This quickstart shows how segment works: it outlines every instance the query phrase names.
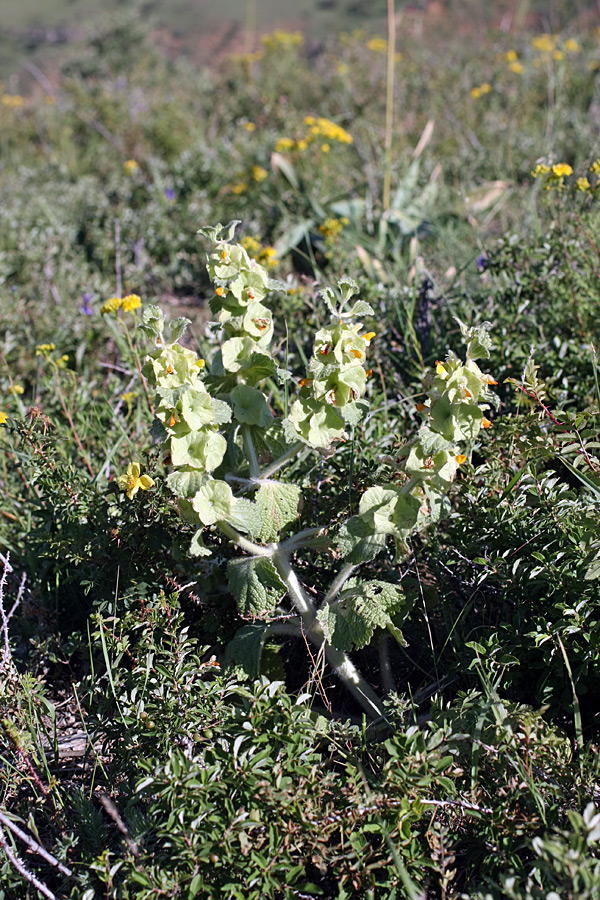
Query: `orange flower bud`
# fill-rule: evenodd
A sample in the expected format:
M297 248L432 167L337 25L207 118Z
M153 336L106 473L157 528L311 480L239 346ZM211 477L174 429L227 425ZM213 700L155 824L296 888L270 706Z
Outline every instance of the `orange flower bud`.
M223 287L219 287L221 286L217 287L215 291L216 293L219 297L223 297L225 292Z
M490 420L484 417L482 423L484 429L490 428L492 424Z
M427 408L425 404L421 403L417 403L416 406L416 408L417 412L421 412L425 410Z
M456 461L459 466L465 463L467 459L466 455L460 454L455 457Z

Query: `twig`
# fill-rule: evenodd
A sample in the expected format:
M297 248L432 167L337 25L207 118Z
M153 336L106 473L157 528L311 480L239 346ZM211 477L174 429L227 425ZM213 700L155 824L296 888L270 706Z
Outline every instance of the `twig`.
M10 616L6 614L4 607L4 591L6 584L9 571L13 572L9 562L9 554L7 551L6 558L3 558L3 563L2 573L0 577L0 631L2 635L4 645L2 661L0 663L0 673L2 673L8 665L11 659L11 654L8 630L8 623ZM14 610L14 606L10 613L12 614Z
M20 858L15 854L9 845L4 832L0 826L0 846L4 851L9 861L18 872L43 895L50 900L57 900L56 895L42 882L31 872L27 868Z
M6 815L0 811L0 823L7 828L18 837L35 853L40 856L47 862L54 867L58 868L60 872L68 877L72 876L72 871L52 855L41 845L21 829L10 819Z
M129 832L115 804L109 796L103 793L97 795L101 804L106 812L114 822L119 830L124 836L125 841L132 854L138 859L140 855L139 847L136 842L130 837Z

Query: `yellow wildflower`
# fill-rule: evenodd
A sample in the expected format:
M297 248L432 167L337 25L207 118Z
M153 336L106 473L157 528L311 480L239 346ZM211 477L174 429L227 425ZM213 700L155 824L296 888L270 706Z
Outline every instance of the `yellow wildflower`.
M579 43L573 38L569 38L565 41L564 48L567 52L576 54L580 52L581 49Z
M600 158L599 158L594 161L590 168L590 172L597 175L600 175Z
M233 194L239 195L247 191L247 184L244 182L239 182L233 185L231 189Z
M547 175L550 171L550 167L544 164L538 164L531 173L532 177L536 178L543 175Z
M116 480L120 488L126 492L128 499L132 500L135 495L140 489L146 491L153 487L155 483L148 475L141 475L141 468L139 463L134 462L129 464L125 475L118 476Z
M571 166L567 164L562 163L560 164L556 164L552 166L552 172L554 176L558 178L562 178L567 177L573 174L573 170Z
M327 143L325 143L321 145L321 152L324 153L328 153L330 150L330 145Z
M517 52L513 49L506 52L505 58L507 62L514 62L516 61L518 57Z
M107 300L102 306L100 310L101 314L105 315L106 314L116 313L121 307L123 302L121 298L114 297Z
M473 87L470 91L470 95L472 99L477 99L481 97L481 91L479 87Z
M12 384L9 389L12 394L16 395L21 395L24 393L24 389L22 385L18 384Z
M139 169L139 165L135 159L129 159L124 162L123 166L124 170L127 175L131 175L132 174Z
M302 33L298 31L294 32L287 32L280 30L276 30L271 34L261 36L261 43L269 50L285 49L289 49L303 45L304 39Z
M283 137L277 140L275 147L276 152L280 152L292 149L295 145L295 141L287 137Z
M553 56L554 60L559 61L563 59L564 55L562 51L557 49L553 52Z
M301 152L305 150L308 145L307 141L303 139L302 139L297 142L297 149Z
M547 34L543 34L533 38L531 41L531 45L534 49L544 53L550 53L556 49L556 39L553 35Z
M516 61L510 63L509 68L513 73L517 74L521 74L523 71L523 66L520 62Z
M37 346L36 351L36 356L40 356L45 355L55 349L55 343L44 343Z
M256 130L256 126L255 123L249 121L244 124L244 129L249 132L252 132Z
M258 165L254 165L252 169L252 176L255 182L259 183L265 180L268 176L268 172L262 166Z
M309 125L311 126L316 124L316 120L314 116L310 115L309 115L304 118L304 124Z
M130 294L123 298L121 302L121 305L125 313L126 312L131 312L141 306L141 298L136 294Z
M465 463L467 459L466 455L462 454L458 454L455 458L457 463L459 466L464 464Z
M7 421L8 416L6 412L2 411L0 411L0 425L5 425Z
M485 82L480 85L480 90L482 94L487 94L491 92L492 90L492 86L488 83Z
M387 45L387 40L382 37L372 37L367 43L367 48L375 52L382 53L386 53L388 44Z
M590 190L591 186L588 177L579 177L575 183L575 189L578 191L585 192Z
M200 369L203 369L205 366L205 360L201 358L200 358L195 361L194 365Z
M336 65L336 70L338 74L343 75L347 74L349 70L349 65L344 62L339 61Z
M13 95L6 93L4 93L1 98L0 97L2 105L10 109L14 109L18 108L22 106L24 101L22 96L18 95Z

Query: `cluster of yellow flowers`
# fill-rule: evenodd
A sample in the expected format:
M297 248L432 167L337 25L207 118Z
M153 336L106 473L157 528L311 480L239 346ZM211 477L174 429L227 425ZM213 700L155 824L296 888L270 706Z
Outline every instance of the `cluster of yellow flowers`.
M474 99L478 99L483 96L491 92L492 88L490 84L485 82L480 85L472 88L470 92L470 96Z
M510 71L516 74L521 74L523 71L523 67L522 63L518 59L518 55L516 51L511 49L505 55L505 59L507 63L508 61Z
M254 182L260 183L268 177L268 171L263 167L255 163L251 170L251 177ZM229 188L233 194L238 195L245 193L248 189L248 182L243 177L243 172L240 177L240 180L229 186Z
M349 219L344 216L339 218L331 217L326 218L324 222L319 226L319 230L325 239L326 244L330 245L334 244L343 230L349 223Z
M263 246L256 237L248 235L241 239L240 244L246 251L250 257L262 265L271 268L275 267L278 263L275 248L271 246Z
M294 32L288 32L281 30L276 30L273 33L261 36L261 42L267 50L289 50L300 46L304 43L304 39L302 33L298 31Z
M563 59L565 54L577 54L581 52L581 48L577 40L573 38L567 38L561 46L559 46L559 37L553 34L545 33L532 38L531 43L532 48L537 51L540 55L536 61L537 64L550 58L559 61Z
M110 314L116 314L120 308L125 312L132 312L141 306L141 298L136 294L130 294L122 298L114 297L107 300L102 306L100 311L103 315Z
M23 105L24 101L22 95L12 95L7 93L3 93L0 99L1 104L7 108L11 109L15 109L19 108Z
M573 169L569 164L561 163L550 165L541 163L536 165L531 174L535 178L545 178L544 189L549 190L555 189L559 190L564 187L564 180L573 174ZM594 184L591 183L588 176L581 176L576 179L572 186L577 191L583 193L594 193L600 190L600 158L594 161L590 167L589 172L597 177Z
M69 358L67 354L64 354L59 357L52 357L51 354L56 349L54 343L44 343L37 346L35 355L53 363L58 369L66 369ZM12 392L19 394L23 393L23 389L19 386L15 385Z
M124 162L123 166L124 170L127 175L131 175L132 174L139 169L139 165L135 159L129 159Z
M331 148L331 141L343 144L353 144L353 136L338 124L326 118L309 115L305 117L304 124L309 128L300 139L294 140L288 137L283 137L278 140L275 147L277 152L284 152L290 150L296 150L301 152L307 149L309 145L317 140L321 139L320 151L327 154Z

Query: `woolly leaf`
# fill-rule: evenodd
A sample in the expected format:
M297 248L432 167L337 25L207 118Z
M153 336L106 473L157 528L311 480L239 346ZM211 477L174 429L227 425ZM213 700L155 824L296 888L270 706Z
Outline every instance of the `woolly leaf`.
M266 637L267 623L263 622L248 624L239 629L226 648L225 657L225 665L238 665L252 678L257 678L260 671L260 665L263 648Z
M254 539L258 539L261 532L261 514L256 503L244 498L236 498L228 517L228 522L240 531L248 534Z
M262 557L243 557L229 561L227 568L228 586L235 598L241 615L267 615L273 611L286 592L285 585L277 573L273 564L269 559Z
M256 503L259 510L261 523L259 539L264 542L268 542L276 540L283 528L297 519L298 513L298 506L301 492L299 486L292 484L285 484L273 481L262 485L257 494Z
M326 638L336 650L349 651L354 647L360 649L370 642L376 629L389 627L395 617L395 624L398 628L398 616L405 618L410 609L410 604L399 586L380 581L361 582L356 579L351 579L335 604L327 605L320 610L317 617Z

